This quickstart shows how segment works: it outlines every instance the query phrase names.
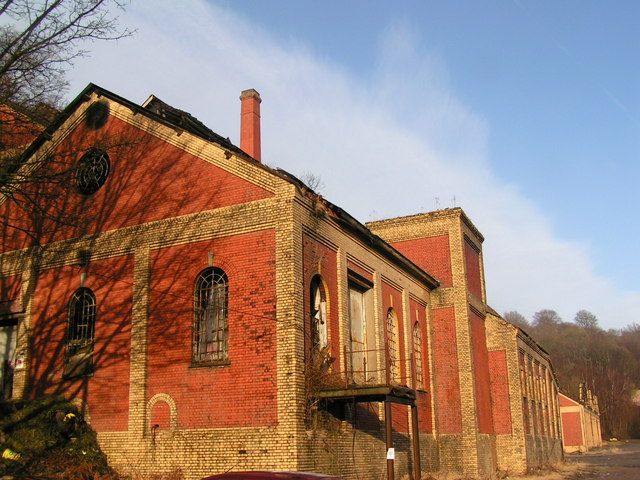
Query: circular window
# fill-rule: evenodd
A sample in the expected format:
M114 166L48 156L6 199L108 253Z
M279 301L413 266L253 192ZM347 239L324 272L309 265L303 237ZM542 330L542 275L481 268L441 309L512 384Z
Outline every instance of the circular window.
M96 192L105 182L110 170L110 163L107 153L99 149L93 148L83 155L78 164L76 170L76 185L79 192L84 195L90 195Z

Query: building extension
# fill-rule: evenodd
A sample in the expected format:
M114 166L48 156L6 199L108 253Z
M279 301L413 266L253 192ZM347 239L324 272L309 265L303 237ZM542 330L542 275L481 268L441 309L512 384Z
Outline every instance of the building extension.
M602 436L600 422L600 416L597 398L584 383L579 385L579 400L577 401L563 394L559 395L560 416L562 424L563 444L565 453L580 452L584 452L594 448L602 446Z

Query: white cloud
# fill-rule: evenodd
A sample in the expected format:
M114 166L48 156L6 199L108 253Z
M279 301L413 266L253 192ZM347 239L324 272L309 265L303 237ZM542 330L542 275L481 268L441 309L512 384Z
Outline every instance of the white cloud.
M79 61L73 75L72 92L78 92L89 80L137 102L153 92L167 102L194 114L215 131L237 143L240 90L253 87L262 93L263 161L298 175L308 171L322 176L325 196L363 221L435 209L437 196L441 207L451 206L453 196L485 235L485 263L489 302L499 310L516 309L529 316L538 309L554 308L568 321L579 308L593 310L608 327L621 327L640 315L640 292L618 292L609 279L596 276L586 246L558 238L543 213L513 185L504 184L489 171L487 144L489 128L485 120L460 102L450 87L444 62L439 57L416 51L415 33L407 24L393 24L381 35L376 73L366 81L295 43L281 43L268 33L230 11L196 0L181 2L156 2L133 5L123 20L139 30L136 37L113 44L96 44L91 58Z

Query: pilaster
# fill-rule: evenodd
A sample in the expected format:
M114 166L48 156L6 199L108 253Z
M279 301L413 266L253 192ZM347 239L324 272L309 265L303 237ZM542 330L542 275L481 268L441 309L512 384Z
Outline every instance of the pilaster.
M150 250L148 246L141 246L134 250L134 276L132 311L131 342L129 399L129 432L133 438L142 438L145 433L146 419L147 415L146 408L147 364L147 334L149 299L149 285L150 275L149 264Z

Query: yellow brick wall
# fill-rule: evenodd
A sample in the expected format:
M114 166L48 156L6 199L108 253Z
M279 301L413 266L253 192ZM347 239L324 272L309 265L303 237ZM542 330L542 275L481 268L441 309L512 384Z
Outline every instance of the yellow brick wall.
M464 248L465 236L481 251L482 236L461 209L457 208L368 223L367 226L376 234L391 243L446 234L449 239L451 264L453 280L453 288L438 288L431 293L432 308L454 306L455 315L462 418L462 433L458 435L437 435L439 447L440 464L443 470L471 475L490 476L496 469L495 443L495 435L481 435L478 431L477 415L473 371L473 362L469 313L470 306L482 314L486 311L485 300L484 274L482 272L482 254L480 254L480 266L483 298L479 299L468 293L464 257ZM437 363L433 371L433 376L437 375ZM447 407L435 405L433 410Z
M552 394L552 389L557 389L555 377L552 373L552 365L547 354L539 348L532 339L497 315L489 311L486 321L488 350L504 350L506 354L512 427L512 434L497 435L496 441L499 470L509 473L521 474L531 470L557 463L562 460L561 443L557 429L552 428L544 435L533 435L532 414L529 414L529 434L525 433L523 410L523 397L529 398L532 392L523 391L519 363L519 350L547 368L548 375L545 379L548 397L550 422L558 424L559 420L558 414L557 397ZM528 389L532 389L527 380Z

